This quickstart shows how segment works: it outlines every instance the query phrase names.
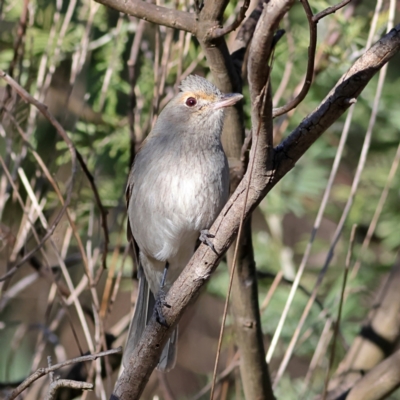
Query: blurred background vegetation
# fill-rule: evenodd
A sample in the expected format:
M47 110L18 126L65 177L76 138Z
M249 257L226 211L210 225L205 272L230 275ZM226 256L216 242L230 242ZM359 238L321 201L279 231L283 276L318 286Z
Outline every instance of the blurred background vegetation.
M78 166L69 209L71 223L64 214L50 240L9 279L1 283L0 312L0 383L18 382L39 366L46 365L48 355L53 356L53 363L78 356L88 350L99 350L106 333L113 346L123 344L136 283L131 281L133 265L126 249L125 183L134 151L149 131L158 112L175 93L182 78L193 72L213 80L198 42L188 34L137 20L88 0L27 0L0 2L0 68L8 73L33 96L44 103L65 129L92 174L107 215L109 239L107 258L107 270L103 270L101 259L105 244L100 210L86 176ZM361 259L361 270L348 279L333 370L346 353L373 304L375 293L395 262L400 242L400 173L395 173L389 184L388 176L395 160L399 161L400 103L400 58L398 54L389 65L372 134L372 140L353 203L332 259L285 374L278 384L276 394L280 399L311 399L322 390L329 359L328 351L319 359L312 376L306 375L328 318L336 318L352 226L357 223L351 265ZM12 264L35 247L63 206L35 154L40 157L65 197L71 177L71 153L55 129L43 116L0 81L1 120L0 125L0 269L2 276ZM273 281L284 277L262 311L263 330L267 350L276 328L311 234L338 148L347 112L312 147L298 164L267 197L253 215L255 258L260 275L259 284L260 305L264 303ZM377 75L363 92L355 107L342 157L306 268L271 361L270 371L274 376L321 270L351 190L373 107L378 81ZM227 292L228 276L226 265L222 263L212 278L207 291L186 318L179 348L178 367L166 377L153 376L144 398L166 398L167 389L178 399L193 398L210 380L224 298ZM275 139L277 144L311 112L365 49L376 4L369 0L362 2L354 1L344 9L321 20L318 27L317 68L313 85L305 100L291 114L275 119ZM294 5L284 22L285 35L276 46L271 82L275 94L286 72L288 78L274 106L283 105L292 97L297 85L302 82L306 66L309 30L301 3ZM102 398L109 392L117 372L101 383L100 361L93 372L97 390L83 397ZM388 186L388 193L368 248L360 250L383 191ZM389 2L385 0L377 12L377 26L371 37L373 43L386 32ZM238 371L234 370L227 380L226 398L241 398ZM236 350L228 324L221 369L228 365ZM27 392L26 399L41 398L48 382L40 381ZM226 10L226 20L231 22L242 2L231 1ZM164 3L182 10L193 10L193 2L184 0ZM332 1L310 1L313 11L320 11L336 2ZM250 129L248 88L244 80L246 128ZM141 34L137 57L132 59L134 40ZM88 288L85 268L89 269L95 288ZM71 295L75 287L83 315ZM229 46L236 40L233 32L226 38ZM43 214L28 193L30 187ZM116 371L119 360L110 360ZM66 269L60 267L60 258L64 260ZM136 77L132 80L132 60ZM68 392L63 399L75 397ZM400 399L394 392L390 399Z

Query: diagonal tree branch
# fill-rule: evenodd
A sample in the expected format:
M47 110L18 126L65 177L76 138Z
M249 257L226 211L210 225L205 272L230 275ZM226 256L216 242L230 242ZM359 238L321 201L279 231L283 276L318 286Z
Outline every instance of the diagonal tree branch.
M400 25L398 25L393 29L361 56L343 76L317 109L303 120L299 126L276 148L276 168L274 180L280 180L282 176L286 174L322 133L336 121L355 101L370 80L400 49Z
M212 273L216 268L221 257L231 244L238 230L243 208L247 217L274 186L293 168L295 164L314 142L349 108L371 79L400 49L400 23L366 52L354 64L342 77L317 109L304 119L297 129L293 131L287 139L274 150L273 165L274 169L270 172L267 167L267 157L268 149L264 146L253 146L250 160L256 167L249 182L249 174L247 173L210 230L215 235L214 244L219 256L204 245L200 246L185 269L167 294L166 301L172 308L165 308L164 314L170 327L161 326L153 317L147 326L140 342L132 356L129 364L118 380L111 399L138 399L158 361L159 356L169 334L175 326L186 308L198 295ZM249 183L248 202L245 203L246 188Z

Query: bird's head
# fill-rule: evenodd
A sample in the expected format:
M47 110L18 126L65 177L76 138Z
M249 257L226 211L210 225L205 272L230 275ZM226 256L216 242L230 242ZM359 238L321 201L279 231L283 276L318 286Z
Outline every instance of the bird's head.
M160 115L160 119L167 118L177 129L181 128L185 130L195 130L200 129L204 132L208 131L219 135L222 130L224 113L224 109L235 104L244 97L243 95L235 93L224 94L214 85L202 77L195 75L191 75L182 81L180 88L181 91L171 100Z

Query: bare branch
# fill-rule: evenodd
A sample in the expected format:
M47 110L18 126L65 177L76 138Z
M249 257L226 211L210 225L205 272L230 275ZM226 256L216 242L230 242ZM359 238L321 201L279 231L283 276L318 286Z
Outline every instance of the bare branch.
M313 16L312 20L316 23L320 21L319 20L330 14L334 13L345 6L353 0L344 0L338 4L334 6L329 7L326 9Z
M244 0L244 4L243 5L240 9L238 14L236 17L234 22L230 25L224 28L215 28L211 35L212 39L216 39L236 30L240 25L246 17L246 13L250 3L250 0Z
M132 0L128 1L120 0L94 0L99 3L112 8L120 12L143 19L152 23L186 31L195 34L197 29L196 15L192 13L171 9L143 1L139 0Z
M315 54L316 50L317 38L317 22L314 21L312 11L307 0L300 0L305 10L309 26L310 32L310 43L308 49L308 61L306 75L304 81L303 86L299 94L285 105L276 109L274 109L273 114L274 118L281 115L286 113L294 108L303 101L307 94L311 86L312 81L314 72Z
M7 396L5 400L13 400L36 380L46 375L63 367L73 364L81 362L89 361L93 361L100 357L122 352L122 347L118 347L118 348L105 351L94 354L79 357L60 363L51 366L47 368L41 368L24 380L21 385L16 388Z
M59 388L64 387L80 390L92 390L93 388L93 384L85 382L81 382L72 380L63 379L59 379L51 383L48 393L45 399L46 400L52 400L56 398L56 393Z

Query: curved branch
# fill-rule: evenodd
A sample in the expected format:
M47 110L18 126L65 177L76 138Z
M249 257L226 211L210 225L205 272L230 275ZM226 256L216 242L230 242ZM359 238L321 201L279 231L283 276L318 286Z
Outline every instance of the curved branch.
M211 36L214 40L225 35L237 29L246 17L246 12L248 9L250 2L250 0L244 0L244 4L243 5L240 9L238 14L232 24L226 27L222 28L215 28Z
M309 4L307 0L300 0L305 10L309 26L310 32L310 43L308 49L308 61L306 74L303 86L299 94L285 105L281 107L277 108L273 110L273 118L281 115L286 113L296 107L306 96L311 86L312 81L314 72L315 55L316 51L317 37L317 24L318 20L316 21L313 20L313 14Z
M195 34L197 28L196 15L192 13L171 9L142 1L140 0L95 0L96 2L112 8L118 11L156 24L178 29Z
M334 6L329 7L326 9L313 16L313 21L317 23L318 21L326 16L336 12L337 11L345 6L352 1L350 0L344 0L338 4Z

